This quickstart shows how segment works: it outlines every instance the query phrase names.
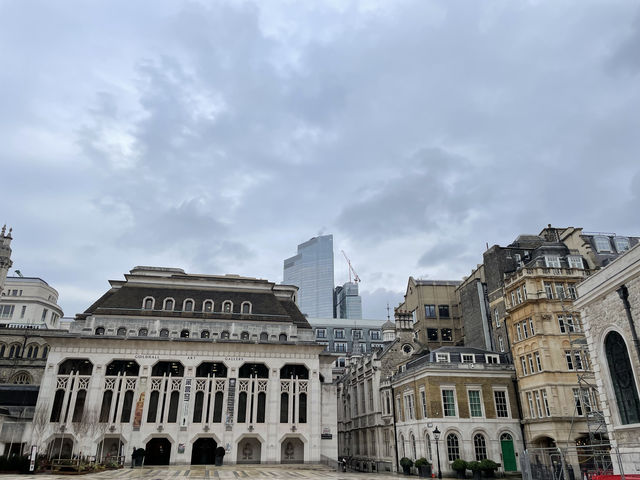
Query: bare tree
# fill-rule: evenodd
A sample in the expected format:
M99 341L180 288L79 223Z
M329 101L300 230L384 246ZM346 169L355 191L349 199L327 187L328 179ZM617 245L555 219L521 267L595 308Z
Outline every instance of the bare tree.
M87 435L91 428L91 421L89 417L89 412L84 411L78 421L72 421L72 428L78 440L79 447L86 439ZM74 444L73 450L75 450L75 442ZM74 452L72 450L72 458ZM80 450L79 454L83 453Z
M49 418L48 413L49 409L49 405L38 408L35 412L33 417L32 424L34 441L38 449L38 454L41 454L41 450L44 440L44 435L48 425L49 425Z

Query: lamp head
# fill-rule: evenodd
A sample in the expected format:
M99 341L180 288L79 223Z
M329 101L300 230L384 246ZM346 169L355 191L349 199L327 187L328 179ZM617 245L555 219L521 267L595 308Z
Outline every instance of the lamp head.
M436 441L439 440L441 432L439 430L437 426L436 427L433 431L433 434Z

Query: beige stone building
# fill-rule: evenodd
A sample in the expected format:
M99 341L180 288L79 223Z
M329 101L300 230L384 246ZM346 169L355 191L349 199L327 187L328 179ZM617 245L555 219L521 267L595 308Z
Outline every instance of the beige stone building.
M517 375L520 398L523 406L523 419L526 441L532 447L553 447L568 442L573 445L589 441L589 426L586 419L591 412L598 409L590 358L585 349L584 333L580 314L573 304L576 295L576 285L587 276L581 257L559 243L540 247L532 252L532 260L514 272L506 275L504 281L504 293L506 309L505 324Z
M441 470L445 474L452 474L451 463L459 458L467 461L489 459L501 464L501 470L514 472L519 470L518 458L522 453L522 437L517 399L513 381L514 371L505 354L465 347L442 347L410 361L402 371L394 375L392 382L396 414L398 456L413 459L424 457L433 464L433 472L437 471L439 449ZM433 433L436 428L442 433L437 447Z
M413 316L414 330L420 343L432 349L442 346L461 345L463 341L463 329L458 297L456 291L460 281L430 280L423 280L410 277L408 283L403 302L396 308L403 311L411 312Z
M635 247L581 283L577 288L579 297L574 306L581 311L588 347L591 355L599 396L599 400L612 446L620 451L620 462L613 461L616 474L621 466L626 474L640 472L640 346L638 339L640 332L640 245Z

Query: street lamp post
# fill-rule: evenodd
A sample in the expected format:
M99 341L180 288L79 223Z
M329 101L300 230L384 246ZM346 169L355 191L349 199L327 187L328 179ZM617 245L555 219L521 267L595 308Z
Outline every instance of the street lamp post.
M439 440L441 432L439 430L436 425L436 427L433 432L434 438L436 442L436 448L438 464L438 479L442 479L442 475L440 462L439 447Z

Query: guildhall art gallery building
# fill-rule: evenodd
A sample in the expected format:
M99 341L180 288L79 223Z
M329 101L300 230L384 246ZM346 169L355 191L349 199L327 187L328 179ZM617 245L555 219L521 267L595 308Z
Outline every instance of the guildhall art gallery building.
M111 289L75 319L70 332L43 331L50 348L33 424L33 444L66 457L73 455L95 455L100 458L126 456L128 461L134 448L146 448L145 464L213 464L216 447L225 448L224 463L308 463L336 461L337 452L335 387L331 383L333 357L322 353L324 347L315 343L311 327L296 305L297 288L235 275L216 276L188 274L177 268L136 267L121 281L110 281Z

